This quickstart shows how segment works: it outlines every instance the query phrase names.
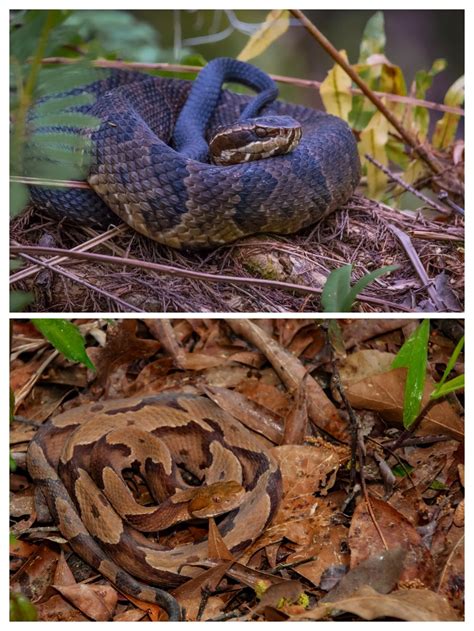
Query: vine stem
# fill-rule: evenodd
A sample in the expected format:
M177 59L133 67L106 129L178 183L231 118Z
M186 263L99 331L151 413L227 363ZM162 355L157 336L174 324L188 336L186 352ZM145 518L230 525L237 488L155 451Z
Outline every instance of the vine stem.
M413 150L430 168L434 173L439 174L442 172L442 167L436 159L420 144L415 136L405 128L380 99L359 76L333 45L323 34L305 15L301 10L295 9L289 10L295 17L299 19L308 32L316 39L321 46L343 69L358 86L363 93L377 108L397 131L402 138Z

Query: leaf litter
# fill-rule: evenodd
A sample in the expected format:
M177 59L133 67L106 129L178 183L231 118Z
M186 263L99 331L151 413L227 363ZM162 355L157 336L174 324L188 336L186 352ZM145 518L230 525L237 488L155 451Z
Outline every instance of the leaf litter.
M41 620L114 620L163 619L162 612L119 593L72 553L51 524L39 522L32 501L32 486L24 466L24 454L35 429L48 415L90 401L180 389L206 395L262 437L280 463L283 479L283 499L273 521L252 545L235 559L225 548L215 523L209 524L209 560L200 564L201 573L173 593L192 620L322 620L341 619L462 620L464 575L462 396L456 394L436 402L405 444L393 447L402 432L404 369L391 369L393 357L420 322L413 320L338 320L340 347L335 354L327 322L312 320L179 319L173 320L77 321L86 340L87 351L98 369L95 373L58 355L47 365L40 358L49 350L22 321L12 324L12 388L22 394L11 426L12 454L17 463L11 515L14 525L27 520L17 531L18 542L30 545L22 550L14 543L12 562L12 589L26 595L35 604ZM450 336L459 329L431 322L425 397L439 380L458 340ZM171 547L207 536L205 524L179 526L160 537L160 542ZM351 413L365 426L357 435L359 460L353 462ZM74 368L76 387L55 391L65 371ZM335 364L351 409L350 414L333 383ZM53 398L44 400L44 414L38 389L52 387ZM145 491L139 478L132 480L138 492ZM453 371L463 370L462 353ZM35 418L33 425L24 424L29 417Z

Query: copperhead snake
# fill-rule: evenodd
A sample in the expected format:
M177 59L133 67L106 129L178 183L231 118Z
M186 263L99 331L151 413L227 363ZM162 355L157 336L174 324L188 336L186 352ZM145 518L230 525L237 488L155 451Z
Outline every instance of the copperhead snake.
M30 444L27 455L28 471L45 497L52 517L74 551L124 593L145 601L159 604L167 610L170 619L180 619L175 600L162 588L177 586L202 571L195 565L209 557L207 540L170 549L148 538L138 530L142 525L148 531L171 525L175 519L174 511L200 517L207 516L209 497L194 494L183 469L206 485L210 491L210 515L217 512L211 500L230 511L217 526L227 547L236 558L250 546L271 521L280 501L282 489L280 469L264 443L240 423L205 397L177 392L92 403L71 409L52 418L42 425ZM148 488L157 501L162 501L163 511L139 505L121 476L125 469L146 476Z

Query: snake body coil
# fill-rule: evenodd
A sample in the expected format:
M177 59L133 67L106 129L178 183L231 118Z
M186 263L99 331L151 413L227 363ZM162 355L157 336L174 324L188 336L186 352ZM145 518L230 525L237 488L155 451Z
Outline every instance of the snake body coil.
M292 117L302 125L302 138L298 146L290 153L261 160L228 166L218 166L187 157L170 146L176 122L190 92L193 82L148 76L136 72L112 71L108 76L87 86L74 90L73 94L92 93L96 99L93 104L75 108L99 118L100 126L94 130L81 130L94 144L88 179L92 190L78 189L66 190L35 187L32 191L33 200L56 217L67 217L87 223L113 223L114 216L109 209L139 232L155 240L173 247L203 248L230 242L240 237L260 232L291 233L311 224L333 211L351 196L360 178L360 166L355 139L348 125L340 119L320 111L279 101L268 104L264 98L260 114ZM198 125L206 128L206 142L218 128L235 123L252 102L252 97L221 90L222 76L213 76L213 64L222 60L214 60L205 70L212 97L203 96L212 106L206 112L194 107ZM240 81L254 86L256 68L233 60L224 60L242 65L247 78Z
M190 394L170 393L89 404L65 412L51 419L40 428L30 444L27 455L28 471L46 498L50 512L62 533L76 553L124 592L142 600L161 604L175 618L178 614L172 598L163 590L149 585L177 586L200 571L195 565L208 558L208 541L183 545L169 549L149 539L122 519L109 500L117 481L116 470L125 469L138 473L145 467L155 480L166 480L155 484L188 492L191 488L180 472L182 467L197 478L211 485L229 479L246 491L239 507L231 510L218 525L225 545L237 558L262 532L275 514L281 495L281 475L277 464L260 439L206 398ZM129 510L125 492L123 497L124 511ZM115 460L118 453L122 459L120 466Z

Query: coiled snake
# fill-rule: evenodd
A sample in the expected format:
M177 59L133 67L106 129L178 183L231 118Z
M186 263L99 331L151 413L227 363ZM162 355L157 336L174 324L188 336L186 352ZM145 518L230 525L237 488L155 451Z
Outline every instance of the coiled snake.
M139 232L159 242L177 248L203 248L230 242L240 237L260 232L291 233L311 224L333 211L351 196L360 178L360 166L355 139L348 125L339 118L305 107L273 100L278 92L268 75L249 64L222 57L209 63L194 82L148 76L137 72L113 71L101 80L67 93L73 95L88 92L96 97L94 104L75 108L97 117L100 123L97 129L85 129L81 132L94 142L88 180L92 190L33 187L31 196L37 204L56 217L67 217L87 223L105 224L114 222L114 213ZM250 151L241 155L242 163L223 166L206 162L207 144L217 131L240 120L261 115L272 118L274 126L289 127L286 131L290 152L283 155L276 155L265 148L273 133L255 123L253 141L244 140ZM222 90L222 83L228 80L238 81L262 93L255 98ZM217 143L225 159L229 153L224 131ZM250 161L253 148L259 145L265 159ZM296 147L300 126L302 137Z
M156 602L166 609L171 620L180 617L175 602L164 589L149 585L177 586L201 571L195 565L208 558L208 541L179 546L169 549L151 540L136 529L144 519L144 531L158 530L147 521L158 518L166 528L174 519L167 520L169 510L185 504L196 490L187 483L183 470L199 481L205 480L210 496L198 494L191 502L187 517L217 514L215 504L223 504L223 510L230 510L218 525L223 541L236 558L253 542L271 521L281 498L281 475L277 464L260 439L205 397L183 393L165 393L157 395L95 403L77 407L56 416L41 426L30 444L27 455L28 471L45 497L50 511L62 534L76 553L124 592L147 602ZM165 516L157 515L156 508L139 505L122 478L123 470L130 470L146 479L150 491L157 501L163 501ZM237 499L226 504L226 493L229 486L231 491L238 486ZM168 501L164 497L177 491Z

